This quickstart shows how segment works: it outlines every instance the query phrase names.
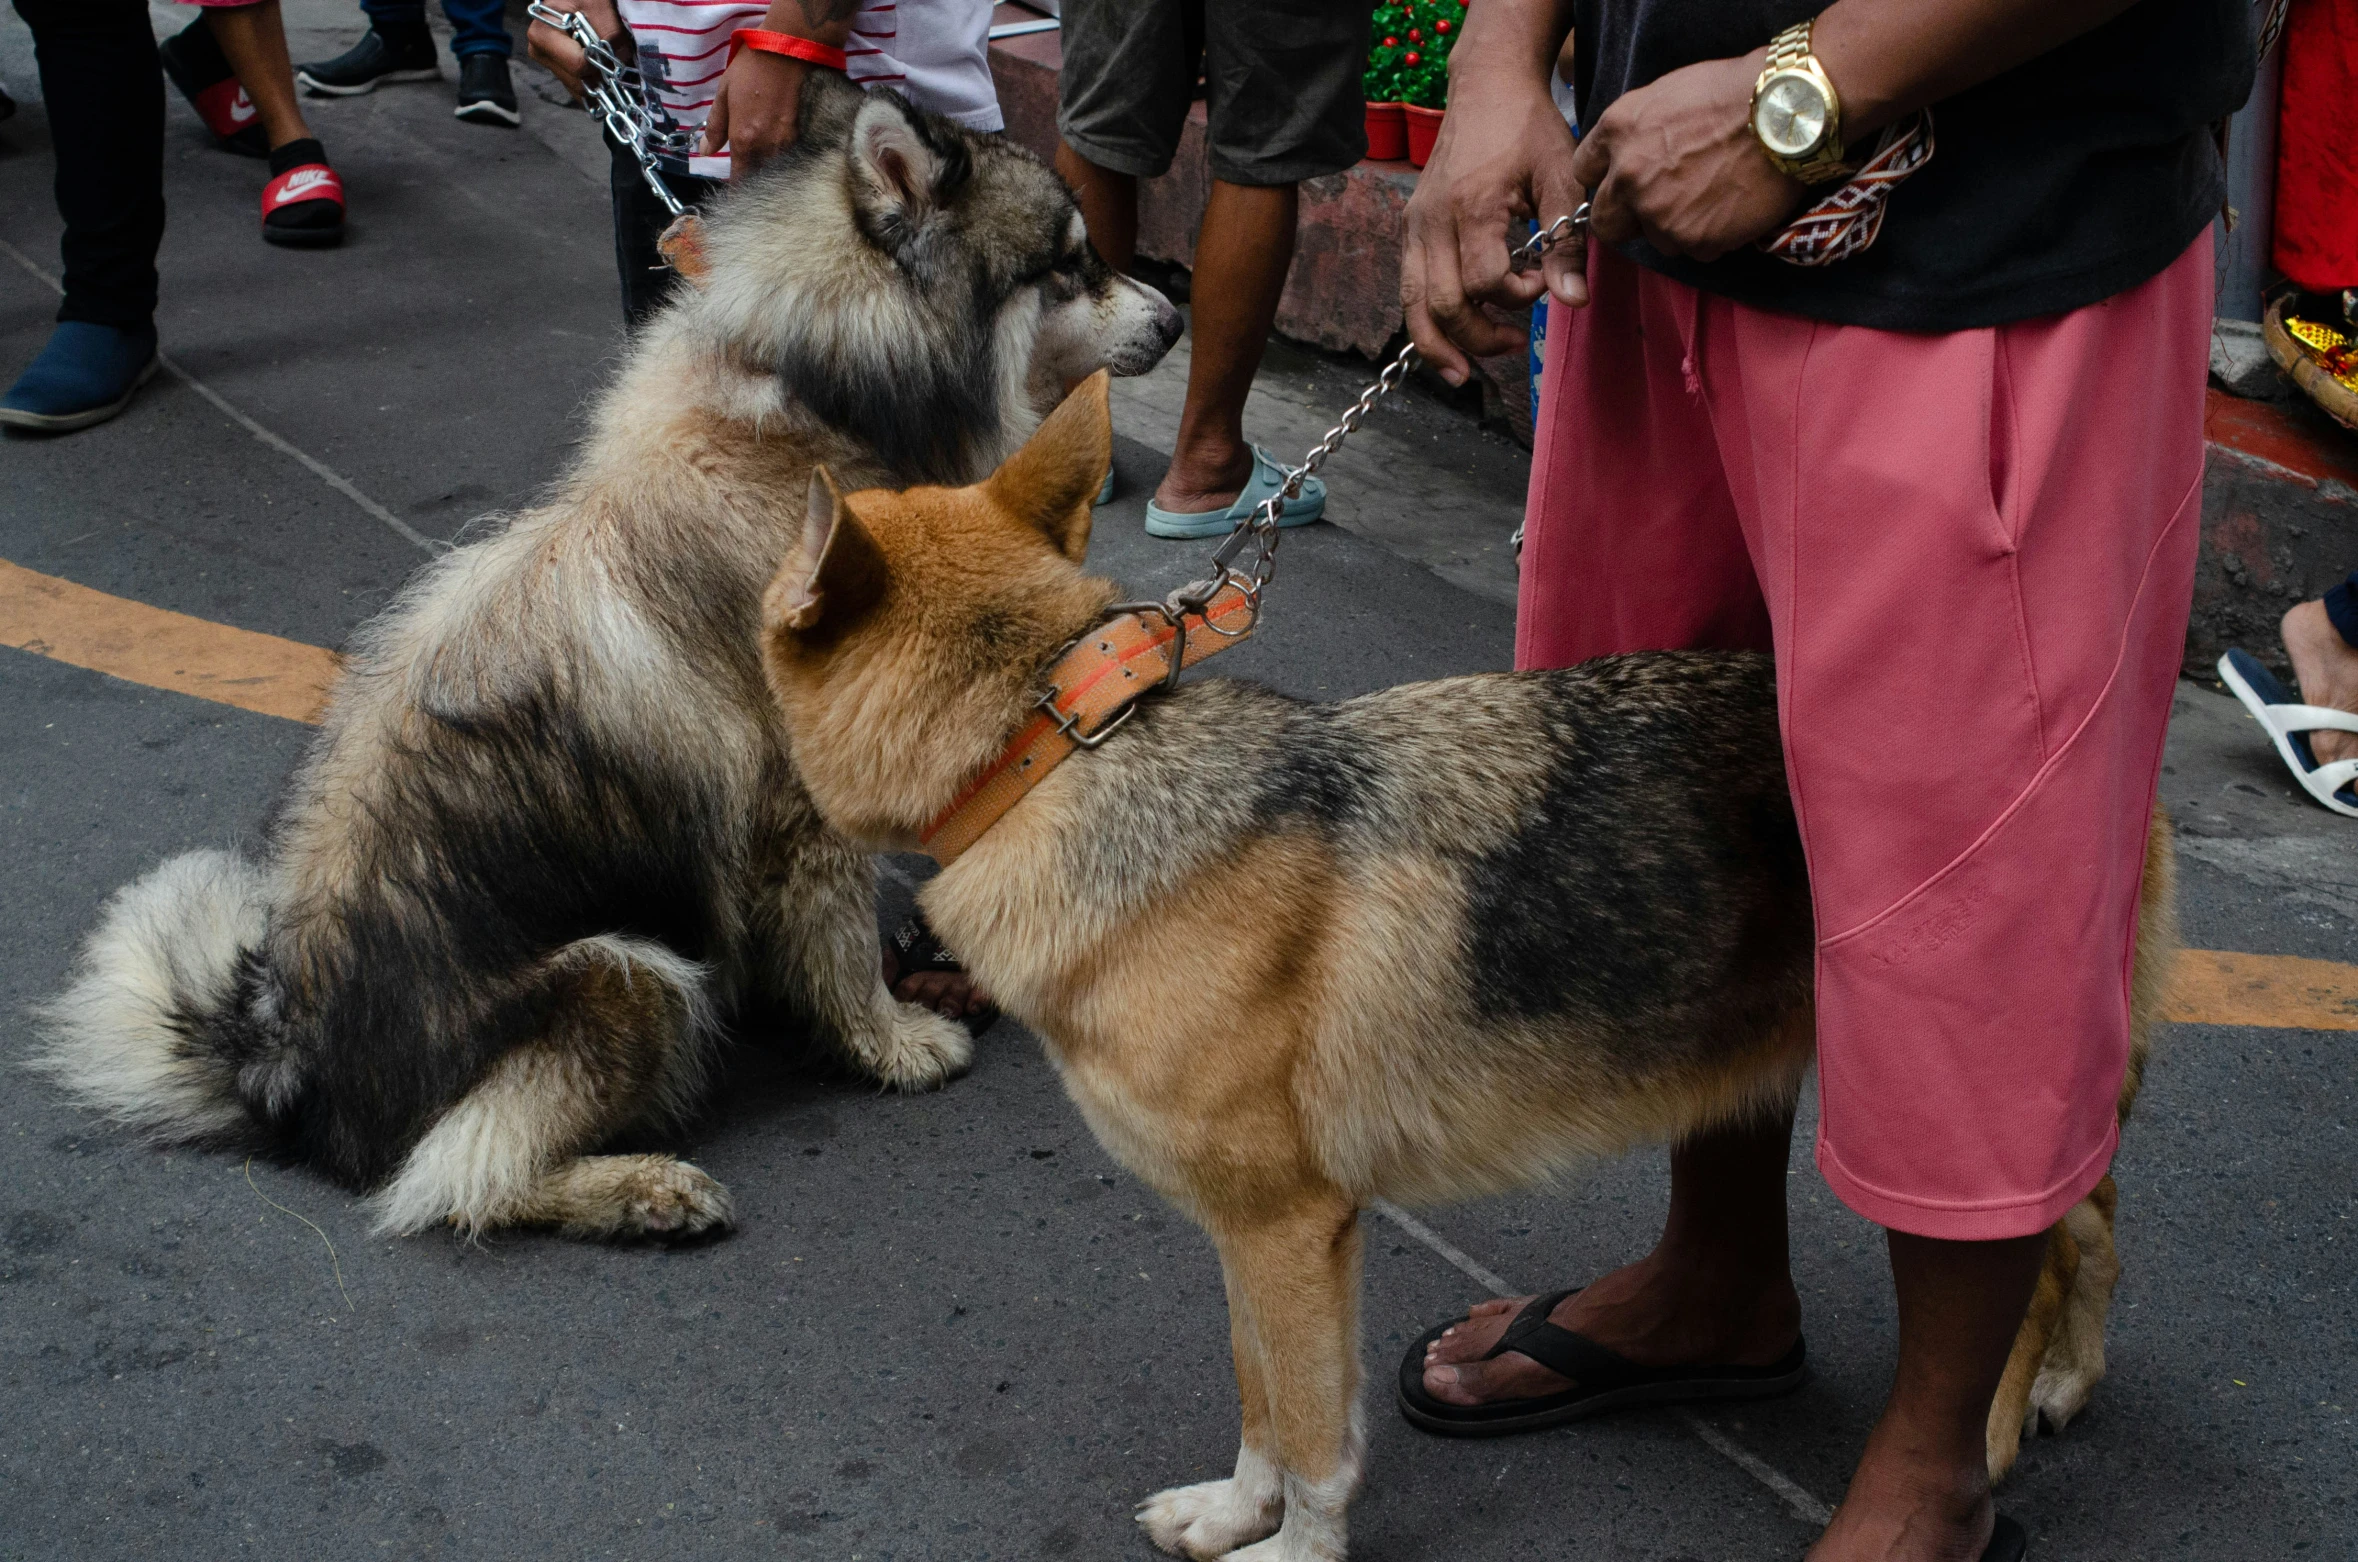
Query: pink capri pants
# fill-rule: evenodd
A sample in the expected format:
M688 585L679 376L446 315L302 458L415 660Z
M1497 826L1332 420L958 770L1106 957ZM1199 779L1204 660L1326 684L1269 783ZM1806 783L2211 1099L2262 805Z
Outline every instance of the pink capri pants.
M1554 667L1641 648L1751 648L1775 653L1784 758L1809 864L1816 920L1821 1172L1846 1204L1881 1225L1941 1239L1988 1240L2039 1232L2087 1194L2109 1167L2128 1046L2128 988L2143 851L2190 604L2199 519L2213 258L2207 233L2164 272L2123 294L2062 315L1943 334L1903 334L1771 313L1698 292L1597 247L1589 258L1590 307L1552 310L1520 587L1517 666Z

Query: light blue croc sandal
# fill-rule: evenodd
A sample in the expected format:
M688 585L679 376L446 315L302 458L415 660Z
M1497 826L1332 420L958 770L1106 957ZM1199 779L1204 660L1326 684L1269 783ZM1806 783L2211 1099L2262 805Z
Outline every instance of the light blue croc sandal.
M1225 535L1281 488L1288 468L1259 446L1254 447L1255 469L1251 479L1231 504L1221 511L1176 512L1163 509L1150 501L1146 507L1145 530L1151 536L1168 539L1190 539ZM1322 518L1326 496L1324 481L1312 476L1306 479L1299 495L1285 503L1278 524L1289 527L1307 524Z

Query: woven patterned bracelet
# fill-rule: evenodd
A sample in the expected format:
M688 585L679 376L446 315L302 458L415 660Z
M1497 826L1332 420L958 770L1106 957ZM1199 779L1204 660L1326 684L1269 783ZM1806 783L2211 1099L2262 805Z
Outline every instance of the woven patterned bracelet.
M1931 160L1935 148L1931 110L1925 109L1883 131L1874 153L1849 180L1806 210L1775 235L1760 242L1761 248L1789 263L1806 266L1826 266L1870 247L1879 234L1892 191Z

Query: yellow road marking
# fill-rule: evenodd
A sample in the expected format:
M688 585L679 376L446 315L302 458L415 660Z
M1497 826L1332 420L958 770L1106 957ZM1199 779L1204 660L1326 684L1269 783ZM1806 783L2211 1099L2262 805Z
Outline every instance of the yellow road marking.
M2173 1022L2358 1031L2358 966L2325 960L2222 951L2185 950L2175 967L2162 1018Z
M164 610L90 589L0 560L0 644L152 687L174 691L268 715L304 722L318 721L339 664L331 651Z
M178 614L46 576L0 560L0 643L120 678L303 723L317 721L339 667L334 654L317 647ZM2182 955L2165 1002L2164 1019L2179 1023L2358 1031L2358 965L2294 957L2190 949Z

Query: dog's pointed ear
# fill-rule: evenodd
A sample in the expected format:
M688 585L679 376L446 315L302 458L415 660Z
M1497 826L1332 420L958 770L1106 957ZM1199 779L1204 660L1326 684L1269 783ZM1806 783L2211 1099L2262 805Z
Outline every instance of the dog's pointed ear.
M945 143L931 135L915 110L897 92L879 90L868 93L852 122L848 152L855 201L864 225L887 249L896 251L945 203L953 186L966 176L968 159L962 143Z
M1100 369L1074 389L1025 444L986 481L986 491L996 505L1036 526L1069 559L1079 564L1086 554L1092 525L1094 501L1112 464L1108 371Z
M853 122L867 95L838 71L814 70L805 73L798 101L796 146L801 147L840 147L847 142Z
M888 572L881 550L844 499L827 469L820 465L811 472L803 531L769 588L764 615L768 626L804 635L848 627L882 596Z

